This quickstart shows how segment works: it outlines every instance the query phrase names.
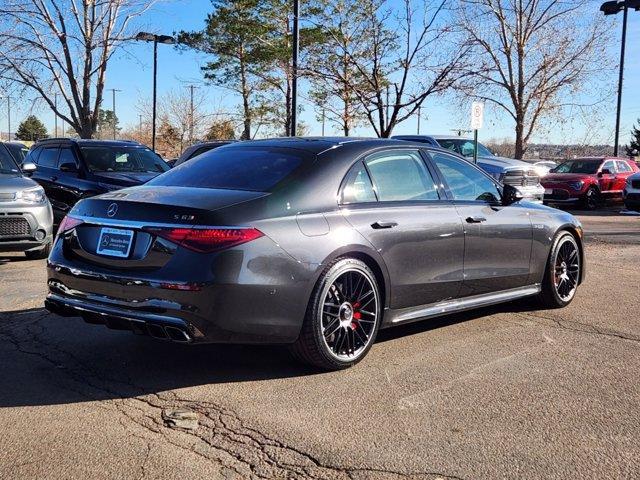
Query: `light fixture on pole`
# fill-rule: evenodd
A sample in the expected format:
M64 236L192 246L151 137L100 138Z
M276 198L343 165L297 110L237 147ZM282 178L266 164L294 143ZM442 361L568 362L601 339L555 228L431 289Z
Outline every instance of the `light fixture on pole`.
M630 8L640 12L640 0L627 0L617 1L615 0L606 2L601 5L600 10L605 16L614 15L623 11L623 19L621 47L619 74L616 119L614 146L614 156L618 156L619 150L619 141L622 95L626 42L626 38L628 18L628 12Z
M152 104L153 102L152 111L152 148L155 152L156 140L156 115L157 93L157 47L158 43L167 44L172 44L176 43L175 38L168 35L158 35L145 32L139 32L134 39L138 41L153 42L153 97Z

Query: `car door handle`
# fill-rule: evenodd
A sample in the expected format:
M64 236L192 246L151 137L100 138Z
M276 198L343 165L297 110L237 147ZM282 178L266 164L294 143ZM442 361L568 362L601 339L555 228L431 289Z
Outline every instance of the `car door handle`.
M466 218L466 222L469 223L481 223L486 221L486 218L478 216L475 216L471 217L471 216Z
M382 222L378 221L370 225L374 229L387 229L392 228L398 225L397 222L392 221Z
M50 181L54 182L58 180L58 177L56 176L52 176L51 178L50 176Z

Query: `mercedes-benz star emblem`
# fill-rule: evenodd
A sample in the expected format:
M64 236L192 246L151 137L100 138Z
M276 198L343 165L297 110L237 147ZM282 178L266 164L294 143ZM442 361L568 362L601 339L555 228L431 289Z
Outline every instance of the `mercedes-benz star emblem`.
M108 217L114 217L116 214L118 210L118 205L115 203L113 203L108 206L107 213Z

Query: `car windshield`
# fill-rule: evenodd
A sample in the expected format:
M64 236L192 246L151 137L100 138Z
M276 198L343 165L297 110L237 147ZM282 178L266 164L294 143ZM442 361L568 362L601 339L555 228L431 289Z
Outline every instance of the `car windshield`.
M100 146L81 146L80 148L85 159L88 169L93 172L127 172L150 173L161 173L169 170L169 166L156 154L148 148L137 146L118 146L102 145Z
M26 147L22 145L12 144L7 144L6 146L18 164L22 164L25 158L29 151Z
M21 173L16 163L11 155L4 145L0 144L0 174L16 174Z
M601 162L602 161L596 160L573 160L562 163L552 170L553 173L571 173L592 174L596 173Z
M473 157L474 147L474 143L472 140L460 139L437 139L438 144L443 148L450 150L466 157ZM478 156L491 157L495 155L486 147L478 142Z
M293 173L296 168L300 166L305 158L305 152L295 149L267 147L235 147L210 150L150 181L147 185L181 186L202 188L243 190L265 192L271 190Z

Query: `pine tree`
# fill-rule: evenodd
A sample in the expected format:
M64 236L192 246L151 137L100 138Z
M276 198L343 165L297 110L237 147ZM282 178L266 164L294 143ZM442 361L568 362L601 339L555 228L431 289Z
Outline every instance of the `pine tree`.
M638 119L638 126L634 126L631 132L632 137L630 143L626 148L626 152L628 156L632 157L633 156L638 156L640 153L640 119Z
M48 136L46 128L42 122L34 115L30 115L20 124L16 133L16 138L25 141L36 141L40 139L47 138Z

